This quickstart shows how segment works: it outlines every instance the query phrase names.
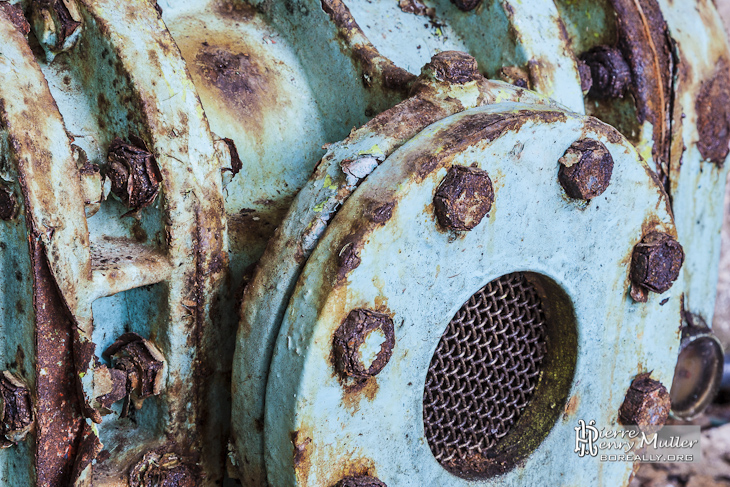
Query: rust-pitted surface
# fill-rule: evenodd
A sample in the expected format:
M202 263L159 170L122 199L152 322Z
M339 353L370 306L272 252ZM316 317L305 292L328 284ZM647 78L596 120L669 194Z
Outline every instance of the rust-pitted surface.
M636 102L637 115L640 123L647 121L653 125L652 137L654 142L652 153L661 180L665 185L668 177L669 152L670 146L670 113L672 97L672 79L673 75L672 42L657 0L611 0L618 20L619 40L618 46L630 67L632 80L630 90Z
M355 309L350 312L347 317L334 334L333 345L333 353L336 368L340 373L353 378L368 378L376 375L386 366L392 355L395 342L393 322L390 316L385 314L366 309ZM361 349L369 334L375 331L379 332L384 339L377 354L370 364L363 364L361 354Z
M494 200L494 192L491 180L486 171L478 168L455 165L451 167L438 188L434 197L434 204L436 215L440 224L445 228L460 231L470 230L477 226L490 210Z
M79 406L72 354L73 335L73 320L63 302L47 263L41 243L34 237L31 241L33 269L33 305L36 317L36 372L37 390L36 409L37 413L36 442L36 471L38 484L53 487L65 487L71 484L71 476L84 422Z
M30 31L30 26L23 14L23 12L20 4L12 4L8 2L0 2L0 10L2 10L16 27L23 35L27 35Z
M135 138L136 142L134 145L126 143L117 137L112 143L109 150L107 176L111 181L111 191L129 208L134 211L150 205L155 199L160 190L160 185L162 177L154 157L146 148L141 140Z
M36 7L47 11L53 21L57 36L56 47L60 49L66 40L82 25L78 18L78 13L75 8L74 2L66 0L39 0Z
M351 476L343 479L336 483L334 487L387 487L385 483L374 477L368 476Z
M0 449L9 447L23 440L31 429L34 416L34 409L31 397L31 392L22 380L9 371L3 371L0 376Z
M601 142L591 139L581 139L571 145L560 160L560 166L558 174L558 179L568 195L573 198L589 200L602 194L609 186L614 164L613 159L607 148Z
M652 232L643 237L641 242L634 247L631 264L631 280L636 285L657 293L664 293L670 288L679 275L680 270L684 261L684 253L681 245L670 235L660 232Z
M152 451L145 454L137 464L131 468L129 475L129 487L197 487L201 485L200 475L197 468L189 463L189 460L175 453L165 453L158 451Z
M377 83L385 89L406 95L410 85L416 79L414 75L395 65L392 61L381 55L368 39L353 17L348 8L342 0L321 0L322 8L328 15L337 28L344 52L352 57L359 67L362 73L364 82L367 87Z
M717 164L723 164L730 149L730 63L723 57L718 64L711 78L703 82L697 99L695 109L697 113L698 148L703 158Z
M669 414L671 403L668 391L660 382L650 378L650 373L638 375L633 381L619 410L619 421L625 425L636 425L646 432L653 432L665 424Z

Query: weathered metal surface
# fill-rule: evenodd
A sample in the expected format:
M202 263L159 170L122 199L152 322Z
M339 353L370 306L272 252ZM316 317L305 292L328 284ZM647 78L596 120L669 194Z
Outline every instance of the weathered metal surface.
M424 439L422 419L424 378L434 350L449 319L469 295L495 277L520 268L538 273L567 295L562 324L577 326L575 377L563 377L564 397L557 386L532 412L562 409L570 395L581 400L552 426L544 423L544 440L525 461L499 478L481 480L479 485L520 484L602 484L606 478L619 485L630 476L630 465L602 464L596 460L552 456L555 450L574 435L573 427L577 417L590 417L602 424L615 424L624 393L601 386L602 377L610 376L627 389L635 374L652 370L665 383L670 377L679 340L680 285L646 303L635 303L629 296L629 263L632 250L648 227L674 232L667 196L629 143L608 126L554 109L505 103L468 110L433 124L389 156L344 203L306 264L288 304L273 356L267 388L265 434L268 481L272 485L331 485L351 471L376 476L388 485L471 485L470 481L455 478L436 462ZM391 316L395 324L395 347L387 368L356 389L339 379L331 362L330 345L333 333L351 307L368 307ZM430 206L435 189L452 164L476 165L493 175L496 199L488 219L460 236L439 230ZM557 180L558 160L575 140L585 136L598 140L607 147L616 163L610 190L586 204L567 198ZM336 256L345 238L359 230L359 265L341 277ZM362 212L374 201L393 204L390 219L377 225ZM613 221L611 237L587 241L573 238L572 228L603 230L606 221ZM652 336L668 354L653 354L636 336ZM525 421L539 430L537 416ZM547 148L539 140L556 141ZM539 217L547 211L553 216L548 220ZM549 471L537 466L550 461Z
M662 383L650 378L650 373L643 373L634 379L619 410L619 421L624 425L635 425L645 432L655 432L664 425L669 416L670 404L669 393Z
M627 224L610 241L625 251L615 276L618 309L633 309L624 322L637 324L639 339L622 323L618 339L633 340L634 368L596 352L597 377L609 370L624 381L652 368L663 383L676 346L676 297L683 293L684 309L711 321L719 243L718 238L730 129L727 44L712 3L658 0L422 1L306 0L244 2L240 0L179 1L45 0L19 2L24 11L0 2L0 121L2 159L0 189L1 360L36 395L36 423L26 440L0 453L0 481L13 485L109 485L219 482L231 417L232 442L228 457L246 485L287 485L298 474L302 484L357 482L394 485L388 464L351 450L344 461L311 431L330 426L286 416L303 401L317 401L335 379L345 392L338 406L327 403L320 416L335 425L344 412L375 404L402 360L400 314L395 315L392 341L382 326L358 338L338 375L331 364L301 381L307 397L290 398L292 384L268 368L278 339L277 371L289 360L296 372L311 349L284 353L281 325L296 338L336 315L324 328L342 324L347 312L365 307L379 313L407 303L404 296L442 275L446 250L426 245L421 267L407 251L386 268L388 302L334 296L370 293L369 271L377 283L372 236L391 234L383 249L422 234L456 248L488 231L488 239L507 238L495 215L525 218L532 250L522 247L522 262L561 284L583 281L595 268L578 268L574 256L558 249L541 264L534 257L570 233L575 253L589 244L558 221L537 245L548 224L532 219L550 201L573 220L608 212ZM429 196L409 221L402 212L410 190L440 183L447 174L438 156L451 145L431 146L435 155L412 175L392 172L402 145L429 147L433 123L475 107L518 101L551 107L547 113L586 112L614 125L637 149L669 194L679 237L674 232L652 175L613 131L573 115L520 122L504 129L514 146L499 138L474 142L477 151L498 148L502 172L487 167L491 191L464 180ZM659 222L683 245L687 260L674 287L642 304L626 298L632 247ZM154 395L138 411L122 399L132 391L147 397L136 365L115 369L99 354L125 333L134 332L163 355L169 371L154 375ZM558 189L530 212L515 212L515 204L539 204L531 187L509 198L509 182L537 142L515 140L521 134L541 132L550 176L536 181ZM589 317L619 323L618 313L584 308L576 285L566 291L577 311L580 331ZM331 290L339 307L294 320L299 300L324 299ZM289 408L275 427L283 430L264 441L264 405L278 402ZM586 465L581 482L612 484L626 472ZM377 375L360 383L343 371L365 372L384 345L389 352ZM481 277L502 254L494 247L473 259L484 264ZM577 375L584 374L582 356L598 346L584 337L579 340ZM597 410L598 399L573 394L580 412ZM568 148L587 134L598 137L606 147ZM430 455L417 475L395 485L408 485L439 466ZM303 268L312 295L293 294ZM556 270L560 257L576 268L570 279ZM413 339L421 370L429 350ZM421 215L442 223L420 234ZM444 298L436 295L423 312L435 315ZM336 355L331 332L317 347ZM522 451L533 465L545 447ZM593 377L572 384L572 393L599 380ZM628 222L650 213L659 219L633 225ZM440 334L435 325L428 329L429 347ZM316 282L316 271L329 272L330 282ZM601 407L620 400L608 390ZM509 118L507 108L480 109ZM390 295L404 282L412 283L399 297ZM558 132L562 152L548 142ZM514 84L486 81L479 72ZM380 184L393 192L374 197ZM466 160L455 165L469 168L480 161ZM546 442L563 432L559 422ZM659 312L654 301L671 298Z

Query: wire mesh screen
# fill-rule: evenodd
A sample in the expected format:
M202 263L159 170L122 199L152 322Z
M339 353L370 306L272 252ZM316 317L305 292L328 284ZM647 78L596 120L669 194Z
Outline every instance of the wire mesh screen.
M424 391L424 422L426 438L435 457L444 467L458 471L460 465L479 463L501 438L507 435L530 401L539 378L542 360L546 352L545 333L545 315L538 294L522 273L511 273L494 280L478 291L465 303L452 319L442 337L430 364Z

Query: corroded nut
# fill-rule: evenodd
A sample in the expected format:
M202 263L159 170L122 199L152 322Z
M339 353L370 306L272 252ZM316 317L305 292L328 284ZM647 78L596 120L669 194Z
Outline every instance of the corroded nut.
M659 382L650 378L648 374L641 374L634 379L619 410L619 422L624 425L636 425L643 431L650 433L656 432L660 427L664 425L668 417L671 405L670 396L666 388Z
M589 200L602 194L609 186L614 164L613 158L608 150L601 142L591 139L582 139L573 143L559 160L560 166L558 177L560 183L570 197L578 199Z
M129 471L129 487L195 487L201 485L199 469L187 459L174 453L164 453L154 450L145 454L141 460Z
M598 46L581 55L580 59L590 67L590 74L592 85L589 90L588 95L594 98L603 99L620 98L625 94L626 90L631 82L631 71L620 50L614 47L604 46Z
M342 374L356 378L365 378L374 376L382 370L390 359L395 342L393 321L388 315L366 309L355 309L350 312L347 317L334 334L333 345L333 350L336 369Z
M463 52L457 51L444 51L434 55L429 63L424 66L422 71L424 76L429 77L429 75L437 80L458 84L463 84L481 77L475 58Z
M652 232L643 237L642 241L635 246L633 251L630 276L633 283L638 286L660 294L668 290L677 278L684 260L684 253L681 245L671 236L662 232Z
M470 11L476 8L480 4L482 0L451 0L452 3L458 8L463 11Z
M351 477L347 477L339 481L334 487L387 487L385 483L376 478L369 476L353 476Z
M15 217L16 213L17 207L16 199L11 189L4 186L0 184L0 219L5 220L10 220Z
M494 195L492 183L486 171L475 167L457 166L452 166L438 188L434 198L434 204L436 215L440 224L444 227L454 230L470 230L477 226L490 210L494 200Z
M100 398L100 403L106 407L120 398L130 396L139 410L144 399L161 393L166 367L166 363L163 355L151 342L132 332L128 332L120 336L103 354L112 360L114 368L122 372L121 376L118 372L111 373L112 392Z
M30 391L22 380L14 374L8 371L3 371L0 375L0 449L9 447L18 443L24 439L31 429L33 421L33 406Z
M141 140L136 139L134 145L123 142L120 138L116 138L111 144L108 156L107 176L111 182L111 190L130 210L137 210L150 205L155 199L159 192L162 179L158 166L153 156L145 147Z

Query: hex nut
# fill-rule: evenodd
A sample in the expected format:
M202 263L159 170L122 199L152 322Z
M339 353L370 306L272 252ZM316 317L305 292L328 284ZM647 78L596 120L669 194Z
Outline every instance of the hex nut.
M338 372L347 376L360 379L375 376L383 369L390 359L395 342L393 321L388 315L367 309L356 309L351 311L335 333L333 341L333 352L335 366ZM360 349L371 332L379 330L383 335L385 339L371 364L366 368L360 358Z
M670 396L666 388L659 382L650 378L650 374L646 373L638 376L634 379L619 410L619 422L624 425L635 425L648 434L655 432L664 425L669 415L671 404Z
M605 145L594 139L582 139L573 143L559 160L560 164L558 179L561 185L569 196L576 199L589 200L602 194L609 186L614 164L613 158Z
M152 154L144 147L144 143L138 139L133 139L134 145L126 143L117 137L111 144L108 155L108 165L106 169L106 176L111 180L111 191L129 208L134 211L150 205L155 199L159 192L162 179L158 166Z
M0 219L7 221L15 217L17 210L17 206L16 199L11 189L4 186L0 184Z
M435 212L439 222L443 227L453 230L461 231L470 230L477 226L490 210L494 200L494 193L491 179L486 171L475 167L457 166L452 166L437 189L434 199Z
M681 245L671 236L662 232L653 232L644 236L641 241L633 249L630 276L631 280L635 285L660 294L667 291L678 277L684 260L684 253Z
M599 99L606 99L619 98L623 97L631 82L631 72L629 67L620 50L614 47L606 46L597 46L580 56L580 60L586 63L590 69L591 86L588 92L588 96Z
M429 75L437 80L457 84L463 84L481 78L475 58L461 51L444 51L436 54L432 57L431 61L424 66L422 71L425 75Z
M374 477L368 476L350 476L352 477L347 477L339 481L334 487L387 487L387 485L378 479Z

